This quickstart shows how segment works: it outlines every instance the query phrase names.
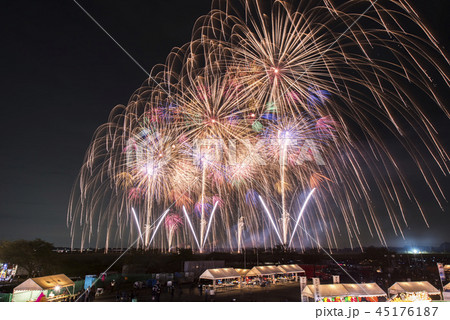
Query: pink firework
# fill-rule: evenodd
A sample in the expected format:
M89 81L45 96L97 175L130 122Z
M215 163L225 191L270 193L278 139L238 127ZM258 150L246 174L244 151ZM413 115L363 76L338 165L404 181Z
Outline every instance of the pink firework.
M165 221L165 226L169 229L173 231L177 231L175 230L181 225L183 225L183 220L181 216L177 214L170 214L166 216Z
M166 231L168 242L168 247L170 252L172 248L173 238L173 237L175 233L179 226L183 224L183 221L180 215L176 214L170 214L166 216L165 221Z
M212 197L212 201L214 205L217 201L218 205L219 208L223 206L224 204L224 202L222 198L218 195L215 195Z
M136 200L144 197L144 191L142 189L138 188L131 188L128 193L128 199L131 200Z
M338 124L337 122L333 120L331 116L327 116L320 118L316 123L316 130L321 133L323 134L327 134L332 135L336 128L337 128Z

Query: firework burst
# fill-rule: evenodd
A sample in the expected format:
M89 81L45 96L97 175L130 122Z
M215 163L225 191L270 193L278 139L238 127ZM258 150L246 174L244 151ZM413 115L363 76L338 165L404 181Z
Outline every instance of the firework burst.
M385 244L385 235L380 220L388 217L396 234L401 234L407 225L405 202L413 201L427 224L426 217L403 168L399 164L398 150L409 157L439 205L445 198L438 182L436 167L443 175L448 174L448 156L422 104L439 109L448 117L448 112L434 82L449 87L448 59L407 0L381 1L346 1L339 5L331 1L285 1L213 1L213 11L197 21L191 42L170 52L165 64L152 69L152 77L137 90L126 106L119 106L112 110L109 122L98 129L88 150L70 201L68 216L72 239L81 236L81 248L94 242L97 247L120 243L133 243L137 237L130 211L133 206L140 212L137 222L144 232L144 238L137 243L138 247L168 249L177 246L207 250L224 249L241 251L243 245L271 247L278 244L297 247L320 246L337 247L340 234L346 233L351 246L359 245L363 224L370 234ZM162 218L172 207L185 215L169 214L164 221L165 233L157 230ZM381 198L385 209L375 213L374 198Z

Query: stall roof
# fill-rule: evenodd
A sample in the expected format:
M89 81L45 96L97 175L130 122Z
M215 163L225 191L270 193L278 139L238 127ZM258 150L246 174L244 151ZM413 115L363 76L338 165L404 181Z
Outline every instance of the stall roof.
M414 282L397 282L388 289L390 294L410 293L426 291L429 294L440 294L440 291L432 285L427 281L418 281Z
M202 279L214 280L221 279L225 279L240 278L241 276L237 271L232 268L219 268L215 269L208 269L201 274L199 278Z
M284 274L293 273L305 273L305 272L301 267L296 264L291 264L287 265L279 265L278 268L282 270Z
M450 291L450 283L449 283L443 287L444 291Z
M386 296L387 294L375 283L363 283L361 284L327 284L319 285L319 297L342 297L346 296L361 297L365 297ZM307 285L302 292L303 295L314 299L314 285Z
M251 269L245 269L235 268L235 271L239 273L241 277L242 276L246 276L247 274L250 270Z
M42 277L28 279L16 287L15 286L14 291L36 291L52 289L57 286L62 287L74 286L74 282L67 277L66 275L62 274L57 274L59 275L54 275Z
M284 273L281 269L276 266L255 266L248 272L246 276L265 276L269 275L282 274Z

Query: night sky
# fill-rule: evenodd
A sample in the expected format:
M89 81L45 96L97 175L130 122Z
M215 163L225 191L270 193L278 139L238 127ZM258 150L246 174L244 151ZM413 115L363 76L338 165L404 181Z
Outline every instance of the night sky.
M146 78L145 73L96 25L85 14L74 2L69 0L39 1L6 0L2 2L0 29L2 47L0 53L2 121L1 127L0 170L0 240L31 239L39 237L60 246L70 245L69 230L66 226L66 213L70 193L95 129L107 120L110 111L118 104L126 104L132 94ZM79 1L83 7L147 70L158 63L163 63L172 46L180 46L189 41L195 19L209 12L210 0L185 1L181 0L151 1L128 1ZM434 203L424 185L421 197L431 228L426 227L418 212L409 214L410 230L406 231L407 240L394 236L390 230L386 231L388 245L394 246L415 245L437 245L450 239L448 228L450 224L450 207L445 203L445 213ZM449 21L450 1L446 0L412 1L442 45L448 49L450 25ZM436 112L436 125L444 143L449 142L449 122L442 112ZM449 178L440 178L445 191L448 195ZM378 239L364 241L366 245L377 244Z

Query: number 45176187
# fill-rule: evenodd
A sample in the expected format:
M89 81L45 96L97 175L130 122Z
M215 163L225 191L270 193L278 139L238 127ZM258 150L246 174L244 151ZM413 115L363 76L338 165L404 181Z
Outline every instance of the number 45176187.
M425 307L421 306L415 307L391 307L387 306L389 307L380 307L374 312L381 316L420 316L430 316L434 317L435 316L438 309L438 307Z

